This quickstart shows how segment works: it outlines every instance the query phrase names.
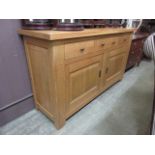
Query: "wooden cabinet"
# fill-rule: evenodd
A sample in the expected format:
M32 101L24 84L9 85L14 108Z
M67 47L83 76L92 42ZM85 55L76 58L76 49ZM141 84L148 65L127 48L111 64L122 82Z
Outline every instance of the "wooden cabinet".
M143 45L145 40L148 35L149 34L144 33L144 34L142 33L140 34L136 34L133 36L130 50L129 55L127 62L126 69L128 69L136 65L139 65L141 61L143 54Z
M37 31L21 30L18 32L24 36L24 41L26 53L31 79L36 108L44 113L49 118L54 121L55 125L58 129L62 127L65 123L66 119L76 112L92 100L106 89L115 83L123 78L124 71L126 64L131 42L132 29L116 29L95 29L87 30L76 32L68 32L46 31Z

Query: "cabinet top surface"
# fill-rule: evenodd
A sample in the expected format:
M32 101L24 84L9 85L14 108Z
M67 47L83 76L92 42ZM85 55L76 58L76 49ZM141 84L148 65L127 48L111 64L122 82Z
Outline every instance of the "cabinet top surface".
M95 29L86 29L82 31L62 31L46 30L22 30L24 29L18 30L19 35L20 34L26 36L38 38L48 40L54 41L55 40L59 40L75 38L89 37L94 36L108 35L115 34L127 33L131 33L135 30L134 29L118 28L99 28Z

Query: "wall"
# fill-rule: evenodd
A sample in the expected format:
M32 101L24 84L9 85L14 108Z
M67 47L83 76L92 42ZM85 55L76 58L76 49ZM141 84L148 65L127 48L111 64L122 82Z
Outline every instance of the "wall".
M21 24L20 20L12 19L0 19L0 125L2 125L16 118L32 109L34 107L30 82L25 55L24 50L22 38L17 34L17 29L21 28Z

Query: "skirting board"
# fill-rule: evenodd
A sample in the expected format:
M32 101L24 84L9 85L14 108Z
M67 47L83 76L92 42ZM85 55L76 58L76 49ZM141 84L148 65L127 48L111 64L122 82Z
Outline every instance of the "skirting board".
M14 105L14 106L9 107L11 108L7 108L7 109L0 112L0 126L1 126L9 122L22 115L26 113L34 108L34 102L32 96L30 99L29 97L26 101L25 99L24 101Z

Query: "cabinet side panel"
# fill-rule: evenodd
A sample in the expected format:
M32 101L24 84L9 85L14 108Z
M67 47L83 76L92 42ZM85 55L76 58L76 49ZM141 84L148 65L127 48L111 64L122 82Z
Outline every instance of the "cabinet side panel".
M55 119L55 125L58 129L62 127L65 123L65 105L66 101L65 90L65 75L64 52L64 44L63 42L59 42L57 43L53 43L51 48L50 51L52 51L52 62L50 62L53 70L53 75L54 87L54 91L53 91L55 98L55 109L54 113Z
M32 44L29 42L27 42L25 43L27 48L26 49L27 56L29 67L30 72L31 76L31 80L32 84L36 107L38 108L49 117L49 118L54 119L53 116L54 108L53 97L50 90L53 89L50 87L53 87L50 79L52 78L52 72L50 69L50 64L49 66L50 58L48 48L40 47L37 45Z

